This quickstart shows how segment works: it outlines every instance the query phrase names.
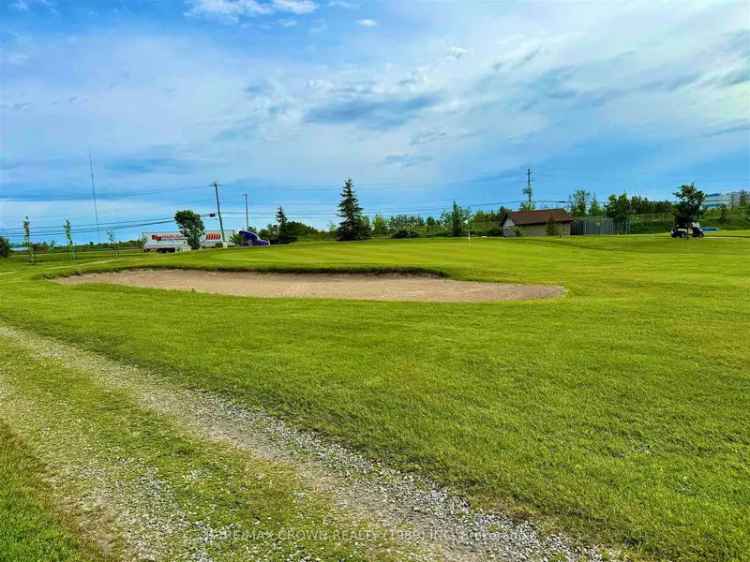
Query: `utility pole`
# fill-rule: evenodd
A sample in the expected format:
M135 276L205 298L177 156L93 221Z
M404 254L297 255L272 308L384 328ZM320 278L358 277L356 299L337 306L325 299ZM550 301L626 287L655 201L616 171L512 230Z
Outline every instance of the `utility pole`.
M219 186L218 182L214 181L212 185L214 186L215 192L217 211L220 227L222 242L223 246L225 243L225 235L222 216L221 213L219 193Z
M530 168L528 168L527 171L527 187L528 203L531 204L532 200L532 196L533 192L532 187L532 182L531 178L532 176L532 172Z
M245 216L246 220L245 223L246 227L246 231L249 231L249 222L248 201L248 194L246 193L244 194L245 210Z
M524 194L527 195L527 203L526 205L528 210L533 209L533 205L532 201L533 197L532 180L532 172L531 168L527 168L527 187L523 191Z
M97 241L101 242L99 222L96 192L94 176L93 163L91 151L89 148L90 177L91 179L92 192L93 204L95 216L95 220L97 236Z

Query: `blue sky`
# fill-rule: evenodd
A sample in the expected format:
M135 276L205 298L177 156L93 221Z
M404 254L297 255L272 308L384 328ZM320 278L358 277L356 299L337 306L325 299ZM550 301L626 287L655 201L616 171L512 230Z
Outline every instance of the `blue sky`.
M465 205L519 201L529 166L534 170L535 199L561 201L579 187L603 197L615 191L665 199L681 183L694 181L708 192L750 187L750 5L746 2L639 1L607 2L272 0L1 0L0 11L0 232L18 229L25 214L39 227L57 225L69 217L75 226L93 223L88 152L93 154L102 222L170 217L179 208L213 210L212 181L219 180L230 227L242 225L243 193L249 193L252 224L270 223L275 207L282 204L292 218L323 226L334 219L338 188L351 175L367 212L435 212L456 200ZM117 232L124 238L138 233L131 230Z

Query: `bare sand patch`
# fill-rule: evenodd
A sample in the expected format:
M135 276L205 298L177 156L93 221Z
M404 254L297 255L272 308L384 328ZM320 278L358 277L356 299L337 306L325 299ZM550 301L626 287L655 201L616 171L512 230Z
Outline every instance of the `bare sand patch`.
M192 291L226 295L271 298L309 298L363 300L441 302L483 302L538 299L560 296L565 290L558 286L513 284L459 281L425 276L392 274L296 273L227 272L177 269L171 270L130 270L115 272L95 273L55 279L59 284L74 285L89 283L106 283L138 287Z

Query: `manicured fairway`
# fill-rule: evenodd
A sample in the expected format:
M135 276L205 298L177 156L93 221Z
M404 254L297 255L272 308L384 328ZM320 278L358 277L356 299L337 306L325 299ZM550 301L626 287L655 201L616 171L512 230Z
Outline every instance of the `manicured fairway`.
M303 244L259 250L222 250L175 256L125 257L69 266L53 259L29 267L17 258L0 264L0 320L73 342L128 362L156 369L172 382L218 392L278 414L299 427L313 429L397 467L421 471L467 495L478 506L528 515L587 539L621 545L645 557L690 560L748 560L750 544L750 238L687 240L635 237L499 240L495 239ZM448 304L254 299L96 285L65 288L34 277L76 270L139 266L221 269L338 269L423 268L461 279L558 284L568 289L565 297L553 300L486 304Z

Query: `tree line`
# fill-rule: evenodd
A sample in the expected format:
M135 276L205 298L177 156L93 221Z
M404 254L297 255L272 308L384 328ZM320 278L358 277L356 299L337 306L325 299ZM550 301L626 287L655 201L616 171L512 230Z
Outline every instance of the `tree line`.
M387 217L378 212L371 221L360 204L352 181L349 177L342 188L337 213L341 220L338 225L331 224L328 230L321 230L300 221L290 220L282 206L277 209L275 222L258 231L259 235L275 244L287 244L300 239L335 239L341 241L363 240L372 237L410 238L422 236L463 236L470 230L488 236L502 236L502 225L511 210L504 207L494 210L480 210L474 211L455 202L438 216L399 214ZM704 217L717 224L731 227L746 228L750 226L750 192L742 190L726 205L710 210L703 209L705 194L692 184L682 186L675 194L676 200L653 200L636 195L630 196L626 193L609 195L604 203L600 203L595 195L584 189L575 190L568 198L567 210L575 217L608 217L617 222L644 215L671 215L674 223L683 224ZM191 210L180 210L175 215L174 220L192 248L197 250L206 231L201 215ZM108 242L83 246L74 244L70 221L66 219L64 227L67 249L74 260L79 248L93 249L110 248L116 256L121 247L136 247L140 241L116 242L113 231L107 231ZM34 261L37 253L46 253L55 249L55 242L35 243L31 241L30 221L27 216L23 221L24 243L30 262ZM8 239L0 237L0 257L9 257L11 250ZM239 235L234 235L233 244L240 245ZM658 226L661 230L667 226L665 218ZM522 207L526 209L533 209L533 202Z

